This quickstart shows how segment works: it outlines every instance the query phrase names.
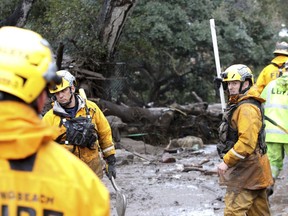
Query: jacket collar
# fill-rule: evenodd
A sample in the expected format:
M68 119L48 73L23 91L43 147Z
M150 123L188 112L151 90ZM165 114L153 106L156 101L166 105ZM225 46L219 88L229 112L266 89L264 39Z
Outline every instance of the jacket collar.
M53 107L53 113L56 115L64 117L70 117L70 116L60 104L56 101L55 100ZM86 107L85 106L85 102L84 100L80 95L76 94L75 94L76 100L78 100L78 105L77 112L82 108Z

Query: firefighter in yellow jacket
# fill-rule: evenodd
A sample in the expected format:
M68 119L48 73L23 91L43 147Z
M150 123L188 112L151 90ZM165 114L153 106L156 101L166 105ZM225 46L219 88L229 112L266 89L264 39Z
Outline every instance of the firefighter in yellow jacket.
M229 95L229 100L227 108L223 115L223 120L219 129L219 134L220 142L217 146L218 153L223 160L217 167L220 179L220 185L226 185L227 189L225 199L225 206L224 215L261 215L265 216L270 214L269 206L266 192L266 188L270 186L273 182L269 161L266 153L267 149L265 142L265 137L263 119L263 105L264 99L257 97L258 93L254 89L250 88L253 84L253 76L251 71L247 66L240 64L229 66L222 74L223 84L227 87Z
M284 42L277 42L276 45L275 49L273 53L275 57L272 59L271 63L264 68L260 73L257 79L256 83L254 87L256 87L259 94L259 96L267 84L271 81L276 79L276 78L281 76L283 72L285 63L288 59L288 43Z
M53 141L52 136L55 131L41 120L39 116L47 98L46 85L53 85L58 83L62 80L56 75L56 68L52 60L52 54L48 42L35 32L15 27L1 27L0 32L0 130L0 215L4 216L31 215L49 216L47 215L70 216L106 216L110 215L109 193L101 181L87 165Z
M116 179L116 174L115 165L116 161L114 144L112 140L112 132L108 121L98 106L93 102L89 100L85 100L80 95L75 93L76 89L75 85L76 85L75 77L67 70L61 70L56 72L62 79L61 84L55 86L55 88L50 88L49 91L53 94L54 100L53 108L51 109L44 115L43 120L50 125L53 125L59 127L59 131L55 136L55 141L62 145L86 163L87 163L92 170L97 174L99 178L103 178L103 165L100 157L99 156L99 151L102 153L107 163L107 172L109 179L112 175Z

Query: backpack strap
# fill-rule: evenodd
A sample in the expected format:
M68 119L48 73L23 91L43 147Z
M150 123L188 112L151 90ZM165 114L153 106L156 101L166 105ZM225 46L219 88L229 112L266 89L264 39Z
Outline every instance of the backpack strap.
M283 63L280 65L277 64L273 62L271 62L271 64L277 67L279 72L279 76L277 77L281 77L283 74L283 68L285 67L285 63Z

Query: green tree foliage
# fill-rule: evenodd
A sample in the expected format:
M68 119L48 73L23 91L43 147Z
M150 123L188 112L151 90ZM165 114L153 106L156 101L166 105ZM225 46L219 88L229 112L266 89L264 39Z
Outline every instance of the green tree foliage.
M275 36L279 28L279 16L276 5L271 1L238 1L234 0L226 1L196 0L192 1L184 0L178 1L145 0L138 4L126 26L119 50L119 58L125 61L129 61L132 65L131 70L140 71L140 76L137 72L138 79L130 79L136 81L134 89L141 88L148 101L154 101L161 98L174 100L180 103L190 102L194 100L192 93L194 91L206 101L213 101L215 93L212 82L216 73L210 28L209 22L211 18L215 19L221 65L223 70L231 64L239 63L248 64L254 71L260 68L270 61L276 40Z
M18 1L16 0L1 0L0 9L0 20L2 20L6 18L7 17L12 14L15 9L15 5L16 5Z
M223 3L218 7L214 13L215 18L218 22L219 36L220 52L223 54L222 59L223 64L226 65L238 61L255 67L263 64L263 59L266 60L271 56L271 51L274 47L273 37L277 34L277 27L273 21L276 17L271 16L274 14L267 14L267 16L263 16L262 4L256 1L239 1L238 3L228 4ZM267 26L270 21L271 25Z
M89 59L100 59L101 55L105 55L104 49L97 38L96 26L97 19L97 15L101 6L101 2L97 1L81 0L83 1L75 0L65 0L61 1L53 0L38 0L33 7L27 28L28 27L44 35L48 38L55 50L61 41L65 46L65 51L71 56L78 58L84 57Z
M278 33L283 22L287 25L288 16L285 10L285 0L256 0L252 1L232 0L139 0L126 23L118 46L116 50L115 60L119 62L127 62L126 73L129 88L144 104L152 101L158 104L175 102L183 104L196 101L192 93L196 92L204 101L210 102L219 101L213 85L213 79L216 75L216 71L209 19L215 19L220 59L222 70L234 63L243 63L251 67L256 74L272 59L275 42L279 40ZM37 0L33 7L26 26L44 35L56 50L60 43L65 44L65 53L77 59L88 59L89 64L103 60L106 54L105 49L97 37L97 20L103 0L94 1L90 0ZM0 7L0 19L3 19L12 13L19 0L2 0Z
M201 58L202 53L193 53L193 50L205 50L207 46L203 47L203 42L207 36L208 31L202 31L201 24L198 20L194 22L186 11L187 5L184 1L151 1L141 1L136 7L131 18L128 22L125 29L119 50L119 58L126 58L126 56L133 56L133 58L129 58L129 63L141 74L137 73L137 79L131 79L136 81L135 87L147 90L142 92L147 102L152 101L157 102L157 99L161 99L164 103L168 100L174 100L174 94L178 95L191 90L185 87L190 86L189 77L198 79L197 70L192 74L189 73L192 67L191 58ZM194 34L198 35L198 38L192 36Z

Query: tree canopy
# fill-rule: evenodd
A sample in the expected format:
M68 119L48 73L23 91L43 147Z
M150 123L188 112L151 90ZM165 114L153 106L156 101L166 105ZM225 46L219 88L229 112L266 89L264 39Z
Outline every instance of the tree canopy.
M215 92L213 88L212 81L216 73L209 21L211 18L215 19L221 66L223 70L231 64L240 63L246 64L258 72L270 60L280 26L281 20L275 2L269 1L212 1L206 0L184 1L154 1L140 1L126 25L119 49L119 56L133 66L134 71L140 71L136 80L135 86L142 89L146 88L147 101L155 101L156 99L175 100L180 103L190 102L194 100L192 92L196 93L205 100L211 101L215 100Z
M110 84L114 86L121 81L121 91L116 92L117 100L133 100L142 105L153 102L159 105L175 102L180 103L192 102L196 100L195 93L204 100L210 102L218 102L213 84L213 79L216 75L216 70L209 22L210 18L215 20L220 59L222 71L231 64L240 63L248 65L257 76L261 69L270 61L276 40L282 40L277 36L282 23L287 23L288 16L282 11L284 0L259 0L251 1L231 0L227 1L221 0L164 0L113 1L69 0L60 1L54 0L40 0L33 2L33 6L24 27L34 30L45 36L56 51L60 44L65 46L64 53L77 61L83 62L82 67L89 70L100 73L111 80ZM111 54L107 52L107 45L101 38L103 24L107 23L108 15L103 21L103 12L109 3L115 7L126 5L131 6L127 2L136 3L130 13L121 21L126 24L122 26ZM20 1L12 0L4 0L1 5L0 20L4 20L13 13ZM120 17L121 13L115 10L113 14ZM115 67L106 66L116 62Z

